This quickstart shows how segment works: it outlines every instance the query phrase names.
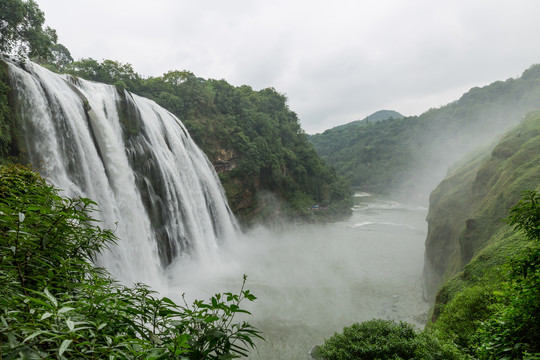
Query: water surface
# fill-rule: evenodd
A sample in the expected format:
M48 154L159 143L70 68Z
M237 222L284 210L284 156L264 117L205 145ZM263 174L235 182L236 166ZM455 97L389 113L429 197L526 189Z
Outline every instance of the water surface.
M253 315L248 321L264 331L267 342L259 344L258 353L253 353L251 359L310 359L308 354L312 347L352 323L377 318L401 320L423 326L428 307L422 296L422 274L425 236L427 231L426 217L427 209L359 193L356 197L357 203L350 218L331 224L287 226L280 230L256 229L229 245L222 257L210 260L205 264L184 264L170 271L177 290L198 298L207 298L217 291L233 291L241 285L242 274L248 274L247 286L258 298L254 303L246 304Z

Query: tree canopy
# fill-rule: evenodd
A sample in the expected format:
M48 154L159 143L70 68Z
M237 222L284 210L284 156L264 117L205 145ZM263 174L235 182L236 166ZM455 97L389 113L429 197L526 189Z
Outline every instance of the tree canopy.
M46 57L50 56L52 47L57 41L56 31L48 27L44 27L45 18L44 14L39 8L36 2L32 0L0 0L0 32L2 35L0 38L0 53L12 55L27 56L31 58L38 57Z
M308 215L307 209L316 204L341 212L350 211L350 195L347 182L320 159L301 127L297 115L289 109L286 96L271 87L257 91L246 85L235 87L223 80L203 79L188 71L172 70L159 77L144 78L134 71L131 65L109 60L98 61L88 58L66 64L63 70L74 75L91 80L108 83L154 100L180 118L197 144L201 147L215 167L226 190L230 205L238 216L250 214L262 203L257 194L265 190L274 193L288 204L288 211L298 214Z
M351 181L351 185L368 191L406 193L429 192L443 179L449 166L470 151L486 142L490 141L507 129L521 121L525 114L538 109L540 66L534 65L518 78L495 82L482 88L473 88L456 101L436 109L431 109L418 116L412 116L401 119L393 118L377 122L356 122L330 129L309 137L321 157L336 169L337 173Z

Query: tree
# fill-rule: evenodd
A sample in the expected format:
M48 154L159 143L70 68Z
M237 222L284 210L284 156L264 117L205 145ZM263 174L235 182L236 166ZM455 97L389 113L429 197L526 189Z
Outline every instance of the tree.
M50 65L56 70L60 72L64 70L67 65L71 64L74 60L71 55L70 51L63 45L58 43L52 46L50 50L50 55L45 59L38 58L37 61L42 63L46 65Z
M371 360L388 359L403 360L410 359L433 360L444 360L461 359L463 355L451 344L445 343L426 333L417 333L412 324L379 319L375 319L360 323L356 323L349 327L345 327L342 334L337 334L326 340L319 350L317 358L327 360Z
M522 232L531 242L523 253L510 261L508 271L508 280L503 286L502 290L496 293L499 303L495 305L495 314L483 324L480 330L481 345L478 351L479 358L484 360L499 359L526 359L528 355L535 354L530 359L540 358L540 199L540 195L534 191L526 191L519 203L511 211L506 221L518 231Z
M246 276L239 293L216 294L207 302L197 300L191 305L178 305L170 298L161 298L142 283L129 288L116 283L105 270L94 266L91 261L99 253L117 240L112 231L101 229L91 215L97 204L86 198L64 198L59 195L59 190L47 184L38 174L23 166L0 166L0 285L0 359L15 359L58 359L229 359L247 356L249 350L255 347L254 339L262 339L260 331L245 322L236 323L232 321L238 313L250 314L239 305L246 301L252 301L257 298L244 288Z
M48 27L44 27L44 14L39 8L36 2L32 0L25 1L21 0L0 0L0 52L4 54L33 57L38 57L47 58L51 53L51 48L57 41L56 31Z

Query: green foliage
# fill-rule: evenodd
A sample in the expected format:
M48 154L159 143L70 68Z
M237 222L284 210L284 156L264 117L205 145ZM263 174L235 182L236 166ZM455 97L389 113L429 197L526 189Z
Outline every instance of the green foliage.
M9 101L9 95L10 87L8 84L8 78L6 64L0 61L0 158L4 158L10 154L12 141L11 134L12 113Z
M45 19L43 13L39 8L36 2L32 0L0 0L0 27L2 30L2 35L0 38L0 53L5 54L16 54L20 56L39 57L45 57L49 56L51 46L56 43L57 39L56 31L48 27L43 27Z
M326 360L345 360L350 359L363 360L393 359L397 360L418 359L434 359L447 360L464 358L455 347L448 343L444 343L431 334L417 332L412 325L402 322L397 323L392 321L377 319L355 324L344 329L342 334L336 334L325 341L318 353L319 358Z
M30 169L19 166L5 166L0 168L0 283L0 356L10 359L21 358L95 359L100 358L129 359L227 359L246 356L249 348L255 347L253 340L261 337L260 332L247 323L232 323L236 314L248 312L240 307L241 302L256 300L250 291L244 289L245 279L239 293L217 294L207 302L195 301L192 306L180 306L168 298L161 298L141 283L132 288L118 285L104 270L93 266L91 260L101 251L117 240L109 230L101 229L91 216L96 204L85 198L71 199L62 197L38 175Z
M492 305L496 302L493 293L494 288L488 283L481 283L481 284L467 288L453 297L451 301L444 305L437 319L436 323L429 327L429 331L437 331L440 337L457 345L461 348L471 353L480 342L478 333L478 329L481 325L493 312Z
M169 71L162 76L144 79L134 72L131 65L105 60L101 63L92 59L84 59L66 65L66 72L88 79L116 85L154 100L180 118L189 131L191 136L214 164L230 162L226 170L216 170L229 173L221 178L225 189L237 188L239 183L243 189L249 189L255 194L246 200L245 192L227 192L229 203L236 214L246 216L259 206L257 192L269 191L275 193L289 205L284 210L298 216L305 216L309 207L315 204L326 206L328 214L350 213L351 195L348 184L320 159L301 128L296 114L289 109L286 97L272 88L255 91L249 86L234 87L223 80L205 80L188 71ZM228 154L224 160L222 154Z
M427 191L421 186L435 174L444 175L451 162L478 146L480 141L492 138L512 125L518 123L527 112L539 109L537 99L540 94L540 65L534 65L519 78L496 82L483 88L473 88L458 100L436 109L431 109L420 115L399 119L395 118L377 122L356 121L309 137L321 157L336 169L337 173L349 179L352 186L368 190L385 193L399 189L399 195L406 191L414 194L419 191Z
M498 302L495 307L496 312L480 329L482 344L479 350L480 359L519 359L526 358L527 354L540 353L540 232L540 206L539 201L540 195L533 191L528 191L523 194L523 198L511 211L507 220L515 229L524 233L531 242L522 254L509 262L509 275L501 290L497 292Z
M521 231L531 240L535 241L536 243L540 243L540 195L533 191L526 191L521 199L516 206L511 209L509 217L507 218L507 222L515 228L516 230Z
M511 256L519 252L526 242L520 237L514 236L514 232L501 220L508 216L509 211L520 199L522 192L528 189L538 190L540 179L540 112L533 112L528 114L518 126L508 131L498 142L483 150L454 169L447 177L432 193L430 199L430 210L427 218L429 226L428 236L426 240L426 268L425 275L428 280L428 291L432 297L442 281L446 281L472 263L476 265L474 275L481 279L483 273L503 264ZM470 274L471 266L464 275Z
M63 45L58 43L50 46L50 53L45 57L41 56L33 59L35 61L48 68L53 71L60 72L64 72L67 68L74 60L72 57L70 51Z
M104 60L101 63L91 58L86 58L73 62L67 62L63 67L58 69L74 75L82 77L86 79L105 83L115 85L120 89L134 90L138 88L142 80L139 74L135 72L130 64L124 64L111 60Z
M465 351L481 359L534 359L540 351L540 241L537 230L540 225L538 194L534 191L526 191L519 202L510 211L506 220L518 233L502 237L500 241L496 241L474 258L461 274L446 284L439 294L436 322L427 328L438 332L440 338L453 341ZM505 259L504 263L498 259L492 264L493 253L502 252L496 257ZM482 277L478 271L482 268L485 273ZM439 296L444 296L448 298L443 300Z

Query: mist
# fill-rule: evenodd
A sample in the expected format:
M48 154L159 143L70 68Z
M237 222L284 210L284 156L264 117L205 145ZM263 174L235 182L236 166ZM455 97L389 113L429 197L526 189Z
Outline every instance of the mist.
M170 292L168 296L178 299L184 291L189 299L206 299L218 292L239 290L243 274L248 275L246 287L259 298L254 303L243 304L254 315L245 319L261 329L268 342L261 342L258 346L260 355L252 354L253 359L303 359L314 345L320 345L325 339L353 323L378 318L401 320L424 327L428 305L423 299L422 280L424 245L426 233L425 208L408 206L388 200L370 197L366 194L359 194L352 216L344 221L330 224L284 225L280 229L256 228L229 242L218 257L207 261L181 261L169 270Z
M459 99L438 109L431 109L422 114L419 118L423 125L418 127L418 132L409 140L412 158L415 159L413 168L409 170L407 178L397 182L398 186L391 192L395 198L408 202L413 202L428 205L429 195L444 178L448 176L450 170L454 164L473 152L495 146L497 139L518 124L528 112L537 109L538 103L531 92L519 96L515 95L523 84L522 79L510 79L505 82L496 82L483 88L473 88Z

